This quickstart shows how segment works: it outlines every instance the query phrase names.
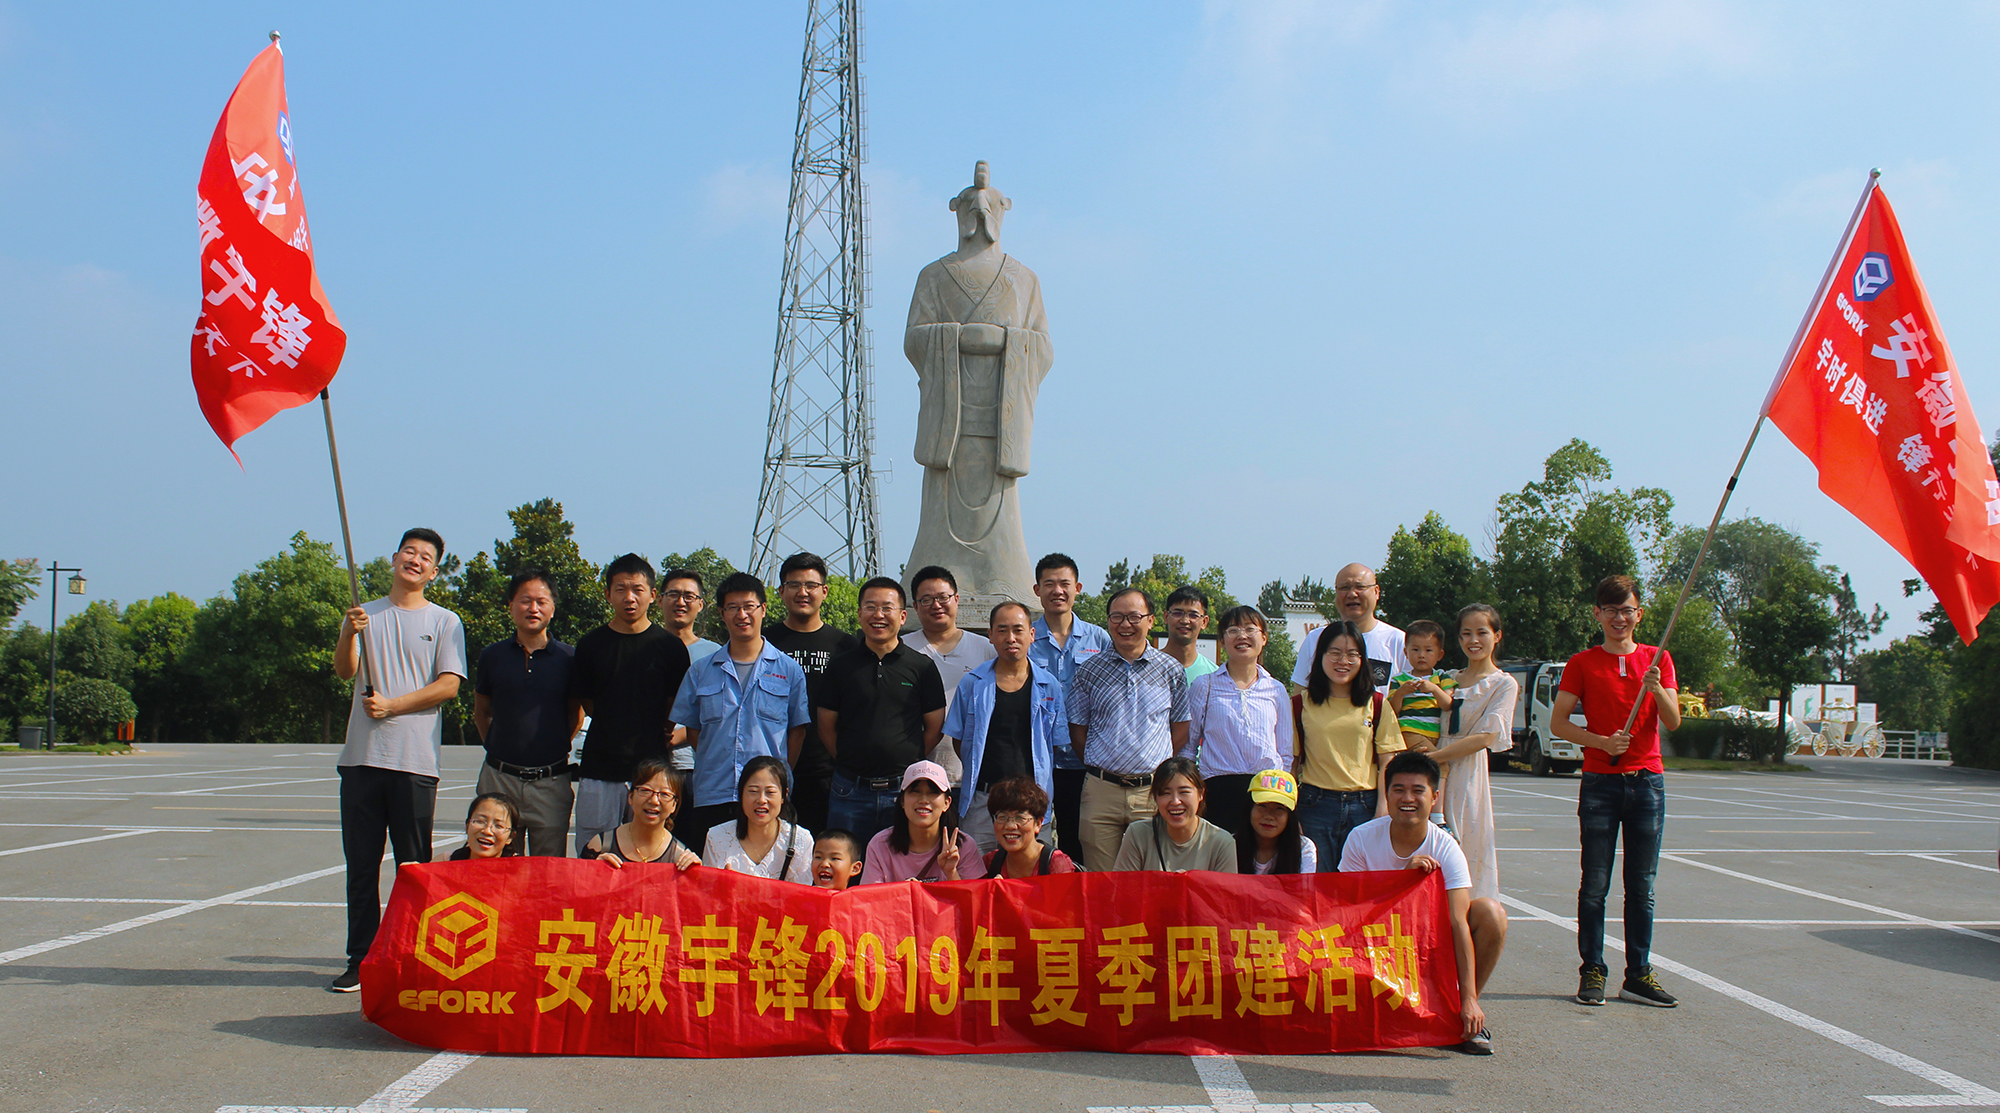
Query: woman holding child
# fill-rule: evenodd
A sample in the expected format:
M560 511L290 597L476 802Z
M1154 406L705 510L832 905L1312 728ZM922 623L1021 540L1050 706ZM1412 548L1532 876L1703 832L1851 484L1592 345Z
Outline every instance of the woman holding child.
M1445 770L1442 807L1450 829L1457 837L1469 866L1471 899L1497 899L1499 895L1495 823L1489 783L1488 751L1509 751L1513 744L1511 730L1519 686L1510 674L1494 665L1494 657L1502 638L1502 621L1496 609L1484 603L1463 607L1457 618L1458 643L1469 664L1455 674L1456 705L1444 717L1444 729L1431 755Z

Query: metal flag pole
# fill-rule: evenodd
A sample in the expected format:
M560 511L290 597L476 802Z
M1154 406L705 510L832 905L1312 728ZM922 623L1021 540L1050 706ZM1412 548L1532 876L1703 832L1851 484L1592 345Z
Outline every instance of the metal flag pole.
M1869 199L1876 187L1881 173L1879 169L1872 169L1843 236L1824 273L1813 301L1790 342L1750 435L1729 478L1701 546L1685 580L1658 644L1655 662L1664 655L1694 583L1704 563L1748 456L1768 416L1770 407L1809 328L1826 298L1834 272L1845 255ZM1629 712L1622 732L1629 733L1649 695L1642 689ZM1622 755L1612 755L1614 765L1622 759Z
M353 548L331 411L329 390L324 388L320 392L344 546L352 606L359 607L361 603ZM364 697L374 695L365 631L358 631L356 636L360 670L360 678Z

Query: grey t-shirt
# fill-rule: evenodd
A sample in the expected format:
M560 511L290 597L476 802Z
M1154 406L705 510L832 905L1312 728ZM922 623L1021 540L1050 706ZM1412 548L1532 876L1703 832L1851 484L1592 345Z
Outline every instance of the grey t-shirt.
M378 695L396 697L416 692L448 672L463 679L468 673L463 625L456 614L429 601L419 609L399 609L386 597L362 604L370 622L364 633L371 682ZM357 674L344 746L337 760L337 766L368 766L437 777L442 725L442 704L424 711L401 714L378 720L368 718L362 704L364 689Z
M920 628L904 635L901 640L905 646L931 657L937 665L947 698L947 709L954 698L960 679L978 665L996 658L997 652L989 638L980 634L961 631L958 643L949 654L939 653Z

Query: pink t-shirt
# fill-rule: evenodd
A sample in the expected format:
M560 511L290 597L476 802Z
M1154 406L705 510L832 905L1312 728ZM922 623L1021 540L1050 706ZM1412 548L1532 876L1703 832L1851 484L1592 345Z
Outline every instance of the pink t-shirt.
M943 880L943 872L937 865L937 848L919 853L902 853L893 849L889 841L894 829L879 832L867 845L861 884L910 880L927 881ZM971 836L961 829L957 833L956 843L959 853L958 880L983 879L986 875L984 862Z

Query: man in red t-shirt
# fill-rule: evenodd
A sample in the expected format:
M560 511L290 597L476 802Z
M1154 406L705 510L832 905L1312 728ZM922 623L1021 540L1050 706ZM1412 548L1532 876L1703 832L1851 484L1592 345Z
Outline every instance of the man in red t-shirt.
M1579 802L1582 879L1578 898L1577 935L1582 962L1577 1002L1600 1007L1605 1001L1604 918L1611 871L1621 827L1626 841L1624 866L1626 965L1620 998L1661 1008L1674 1008L1678 1000L1661 986L1649 963L1654 921L1655 885L1666 813L1659 731L1676 729L1680 722L1677 682L1671 657L1656 647L1636 644L1635 633L1643 613L1634 579L1615 574L1597 584L1594 617L1603 630L1603 643L1573 656L1565 667L1550 719L1555 735L1586 748ZM1587 727L1574 725L1568 716L1581 704ZM1641 705L1629 731L1625 727L1636 701Z

